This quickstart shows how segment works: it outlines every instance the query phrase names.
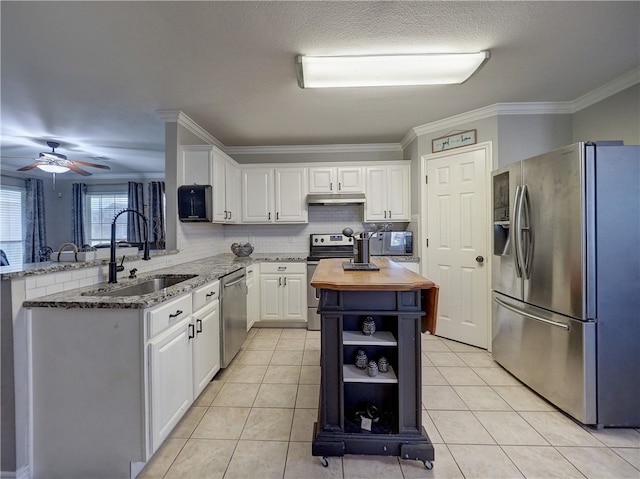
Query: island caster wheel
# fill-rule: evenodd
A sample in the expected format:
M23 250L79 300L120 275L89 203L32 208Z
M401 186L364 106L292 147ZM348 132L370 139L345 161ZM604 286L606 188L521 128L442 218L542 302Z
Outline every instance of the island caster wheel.
M431 461L426 460L425 462L424 460L424 465L427 470L429 470L433 469L433 462Z
M323 456L320 460L323 467L328 467L329 463L327 457L325 457Z

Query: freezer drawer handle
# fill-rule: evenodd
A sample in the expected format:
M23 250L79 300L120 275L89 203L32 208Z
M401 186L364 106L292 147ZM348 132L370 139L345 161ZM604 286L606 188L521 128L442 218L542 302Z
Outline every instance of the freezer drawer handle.
M512 306L511 306L497 298L494 298L494 301L504 308L521 315L540 322L546 323L553 326L559 327L568 331L570 329L569 325L562 323L550 320L528 313L522 311Z

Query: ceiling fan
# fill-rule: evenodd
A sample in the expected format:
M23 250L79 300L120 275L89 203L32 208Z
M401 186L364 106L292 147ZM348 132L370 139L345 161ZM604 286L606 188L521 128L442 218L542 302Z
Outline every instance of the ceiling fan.
M98 168L109 170L109 166L75 160L69 160L66 155L55 152L55 149L59 147L60 143L52 141L47 141L47 145L53 150L50 152L41 152L37 160L33 163L18 169L17 171L28 171L37 168L50 173L63 173L70 170L84 176L89 176L93 173L86 171L78 166Z

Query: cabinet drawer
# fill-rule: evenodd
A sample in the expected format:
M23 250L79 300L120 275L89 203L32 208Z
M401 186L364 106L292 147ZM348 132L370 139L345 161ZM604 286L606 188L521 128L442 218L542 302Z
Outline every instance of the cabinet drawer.
M209 283L194 290L193 295L193 310L194 312L201 308L207 304L219 299L219 281L215 281Z
M149 339L171 326L181 321L190 315L192 311L192 295L188 294L165 303L153 309L148 312L148 323Z
M306 273L306 262L292 263L271 262L267 263L261 263L260 268L260 272L263 274L279 274L302 273Z

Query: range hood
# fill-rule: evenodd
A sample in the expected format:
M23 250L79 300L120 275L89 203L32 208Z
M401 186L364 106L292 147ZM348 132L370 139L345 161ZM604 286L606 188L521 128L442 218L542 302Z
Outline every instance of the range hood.
M307 204L324 205L337 205L360 204L365 204L365 197L364 193L349 193L339 194L321 193L319 194L307 194Z

